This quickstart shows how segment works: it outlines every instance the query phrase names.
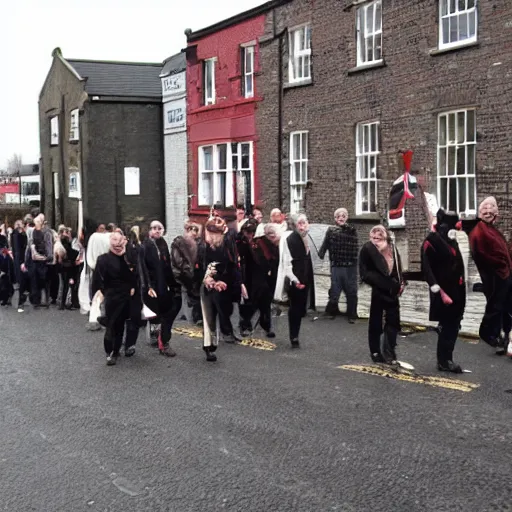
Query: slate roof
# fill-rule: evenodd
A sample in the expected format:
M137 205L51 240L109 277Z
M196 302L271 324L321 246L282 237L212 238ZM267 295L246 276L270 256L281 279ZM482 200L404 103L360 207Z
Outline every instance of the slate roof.
M154 98L161 98L161 81L159 76L162 68L162 63L138 63L66 59L66 60L86 82L85 89L88 95Z
M186 56L184 51L170 57L164 61L164 64L159 77L164 77L173 74L181 72L186 70Z
M20 172L20 176L38 175L39 173L39 164L23 164Z

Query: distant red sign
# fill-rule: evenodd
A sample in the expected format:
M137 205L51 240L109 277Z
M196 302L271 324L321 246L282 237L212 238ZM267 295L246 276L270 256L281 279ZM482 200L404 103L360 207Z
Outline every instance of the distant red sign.
M14 183L10 184L4 184L0 185L0 194L10 193L19 194L19 184L17 183Z

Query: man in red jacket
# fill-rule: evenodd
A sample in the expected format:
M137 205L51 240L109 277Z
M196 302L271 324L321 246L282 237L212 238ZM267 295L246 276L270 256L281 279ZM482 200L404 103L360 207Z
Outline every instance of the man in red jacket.
M472 255L482 280L483 290L487 300L485 313L480 326L479 333L481 339L493 347L500 347L505 342L499 337L503 326L503 315L512 313L512 283L511 270L512 262L504 236L495 226L499 214L497 203L494 197L487 197L480 205L478 214L480 221L470 233L469 239ZM505 333L507 340L509 333Z

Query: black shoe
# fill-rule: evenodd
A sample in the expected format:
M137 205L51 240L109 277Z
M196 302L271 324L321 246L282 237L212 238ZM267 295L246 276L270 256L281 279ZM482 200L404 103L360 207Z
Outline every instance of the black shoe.
M242 329L240 335L241 333L242 338L247 338L252 336L253 335L253 331L248 329L244 329L243 331Z
M209 362L215 362L217 361L217 357L214 353L210 351L206 351L206 360Z
M494 348L498 347L499 343L499 338L486 338L480 337L480 339L489 345Z
M99 316L97 319L97 321L101 326L106 327L107 327L107 317L105 316Z
M348 323L351 324L355 324L356 322L356 318L352 317L349 317L348 319Z
M501 337L498 339L498 343L496 347L496 355L505 355L506 351L506 347L508 343L508 336L504 337L499 336Z
M332 311L326 310L322 315L323 318L328 318L326 319L334 320L335 319L335 315Z
M271 331L268 331L266 335L267 335L268 338L275 338L276 336L275 332Z
M136 351L135 346L131 346L126 349L125 350L125 357L131 357L136 354L135 353Z
M374 363L384 363L385 361L381 353L376 352L371 354L371 358Z
M116 355L112 352L111 354L106 357L106 362L107 366L111 366L116 365L117 359L117 355Z
M448 361L444 362L438 362L438 370L441 371L456 373L458 374L463 373L461 366L457 364L452 361Z
M242 341L242 339L233 333L232 334L223 336L223 341L226 343L230 344L234 344L238 342Z
M299 338L295 338L291 340L291 347L292 349L296 349L300 348Z

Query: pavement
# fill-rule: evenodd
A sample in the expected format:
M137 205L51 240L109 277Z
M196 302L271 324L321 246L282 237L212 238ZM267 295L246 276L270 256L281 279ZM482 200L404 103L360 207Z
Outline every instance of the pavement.
M512 511L510 465L512 446L512 379L512 360L496 356L489 346L458 341L455 359L473 372L448 379L469 384L465 389L433 386L419 380L387 378L360 369L370 365L364 320L350 326L344 318L303 322L300 351L288 348L286 315L276 319L275 350L220 344L217 363L206 363L199 336L182 323L177 327L187 334L172 336L178 356L168 360L147 345L142 331L134 358L122 358L116 367L105 366L101 332L86 332L85 319L76 312L49 310L17 312L3 307L0 311L0 510L9 512L148 511L203 512L236 511L275 512L300 511L385 512ZM419 375L439 377L435 367L435 335L427 332L400 339L399 358L414 365ZM339 367L356 366L358 371Z

